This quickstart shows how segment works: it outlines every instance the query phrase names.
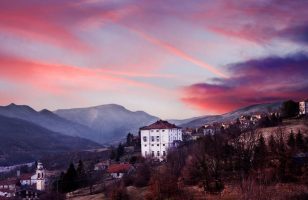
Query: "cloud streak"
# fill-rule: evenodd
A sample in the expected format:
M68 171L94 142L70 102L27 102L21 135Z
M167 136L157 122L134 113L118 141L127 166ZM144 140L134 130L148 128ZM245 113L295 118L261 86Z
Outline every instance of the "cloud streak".
M194 57L189 55L183 51L168 43L160 40L156 38L138 30L129 28L129 30L135 33L142 38L153 44L154 44L179 57L182 59L187 61L195 65L208 70L209 71L218 76L221 77L227 78L227 76L219 70L208 64Z

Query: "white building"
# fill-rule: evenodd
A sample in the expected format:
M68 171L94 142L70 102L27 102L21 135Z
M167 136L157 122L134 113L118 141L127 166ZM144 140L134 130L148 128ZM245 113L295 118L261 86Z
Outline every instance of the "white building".
M300 102L299 103L299 114L302 115L307 115L308 113L308 100Z
M36 184L36 189L41 191L45 190L46 176L44 168L42 164L43 163L38 162L38 163L37 167L36 172L31 178L31 184Z
M145 157L153 157L157 158L161 160L165 158L167 154L168 149L173 147L177 144L176 143L183 140L182 137L182 130L181 128L169 123L169 122L161 120L158 121L148 126L140 128L141 150L142 156Z

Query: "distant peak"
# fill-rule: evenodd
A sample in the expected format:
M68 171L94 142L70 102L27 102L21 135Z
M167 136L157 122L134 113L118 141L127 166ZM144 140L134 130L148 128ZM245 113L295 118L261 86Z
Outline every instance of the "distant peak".
M106 104L97 106L93 107L95 108L118 108L125 109L125 107L121 105L115 104Z
M25 110L34 111L36 112L34 109L27 105L18 105L14 103L12 103L4 107L11 109L21 109Z
M45 114L54 114L52 112L47 109L44 109L40 111L40 113Z

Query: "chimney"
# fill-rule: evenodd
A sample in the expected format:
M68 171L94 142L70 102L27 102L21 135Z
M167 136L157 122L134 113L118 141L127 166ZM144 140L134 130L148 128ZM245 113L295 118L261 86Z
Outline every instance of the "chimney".
M20 177L20 170L17 170L17 177Z

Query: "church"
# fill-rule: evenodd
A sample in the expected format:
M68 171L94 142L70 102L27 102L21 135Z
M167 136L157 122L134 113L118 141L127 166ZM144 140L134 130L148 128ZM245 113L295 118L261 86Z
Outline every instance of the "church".
M160 160L164 160L166 158L168 150L173 147L175 147L178 142L182 141L182 129L174 124L171 124L167 121L159 120L154 123L148 126L147 126L140 128L141 150L142 156L145 157L151 157L156 158Z

